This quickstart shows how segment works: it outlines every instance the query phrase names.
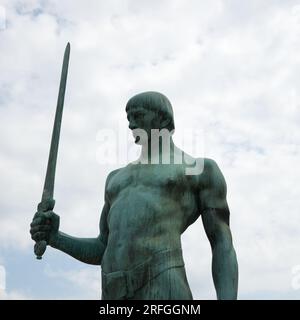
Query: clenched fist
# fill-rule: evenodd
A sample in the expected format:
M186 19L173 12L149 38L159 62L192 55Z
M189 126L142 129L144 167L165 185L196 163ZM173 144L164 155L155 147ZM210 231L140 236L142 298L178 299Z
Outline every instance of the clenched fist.
M57 237L59 228L59 220L60 220L59 216L52 211L42 212L38 211L34 216L32 223L30 224L30 228L31 238L35 241L46 241L48 245L52 245Z

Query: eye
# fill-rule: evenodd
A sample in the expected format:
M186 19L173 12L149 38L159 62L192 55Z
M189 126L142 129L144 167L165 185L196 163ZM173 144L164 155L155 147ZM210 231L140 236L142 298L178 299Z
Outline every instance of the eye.
M141 112L136 112L135 114L135 118L141 118L143 115L143 113Z

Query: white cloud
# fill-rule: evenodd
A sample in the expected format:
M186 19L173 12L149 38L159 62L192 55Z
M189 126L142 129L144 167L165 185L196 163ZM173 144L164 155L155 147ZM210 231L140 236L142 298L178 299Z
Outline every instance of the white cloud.
M31 299L30 297L22 293L17 291L13 291L7 292L3 290L0 290L0 300L27 300Z
M0 300L26 300L31 298L27 295L26 295L18 290L7 290L6 285L6 269L3 264L2 266L0 263ZM0 257L1 258L0 261L1 263L2 258Z
M101 295L101 275L99 267L94 269L83 268L79 270L69 270L71 271L59 270L54 267L47 266L45 269L46 276L53 280L65 282L65 281L71 283L76 289L80 289L81 292L80 297L72 296L68 297L68 299L100 299ZM61 298L58 293L57 297Z

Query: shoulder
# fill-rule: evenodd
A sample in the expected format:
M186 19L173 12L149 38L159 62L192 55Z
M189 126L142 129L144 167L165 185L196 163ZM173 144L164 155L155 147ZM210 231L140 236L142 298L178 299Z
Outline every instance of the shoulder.
M106 181L105 186L107 187L108 184L113 177L119 172L125 168L123 167L121 168L120 168L113 170L110 172L109 173L106 178Z
M203 178L204 178L206 187L217 187L226 186L226 183L223 175L216 161L212 159L208 158L204 158Z
M217 170L219 168L217 162L215 160L208 158L204 158L204 170L208 171L206 172L211 172Z
M114 176L124 168L118 168L120 169L116 169L110 172L109 173L106 178L104 192L105 201L110 202L109 197L109 189L111 185L111 181L112 181Z
M204 168L200 178L199 188L201 201L204 206L207 207L222 208L227 206L226 198L227 188L225 179L218 165L214 160L205 157L204 162Z
M196 158L195 161L198 166L199 171L198 169L199 174L196 174L197 181L199 186L201 185L202 188L207 188L212 184L216 183L219 179L221 183L222 182L225 182L224 177L216 161L212 159L208 158Z

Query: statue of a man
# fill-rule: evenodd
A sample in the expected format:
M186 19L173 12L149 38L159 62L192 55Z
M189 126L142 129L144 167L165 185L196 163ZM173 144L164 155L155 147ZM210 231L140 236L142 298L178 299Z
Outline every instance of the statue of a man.
M105 192L105 201L100 220L100 230L98 238L78 238L69 236L59 230L59 216L53 212L37 212L31 224L32 239L36 241L45 240L51 247L60 250L81 261L89 264L102 265L102 299L192 299L192 294L187 281L181 249L181 235L200 215L212 249L212 273L218 299L237 299L238 268L229 225L229 211L226 199L226 183L218 166L213 160L205 158L194 159L175 146L171 135L167 151L163 150L160 138L158 148L149 148L153 138L150 131L166 129L172 133L174 128L172 105L165 96L156 92L145 92L135 96L128 101L126 109L129 126L135 138L135 142L142 146L140 158L135 162L111 172L106 179ZM181 153L184 158L196 163L201 159L204 169L198 174L186 174L187 165L184 161L179 163L174 160ZM162 161L166 151L171 160L167 164ZM146 135L136 135L138 129L143 129ZM157 160L154 164L150 161L154 156Z

